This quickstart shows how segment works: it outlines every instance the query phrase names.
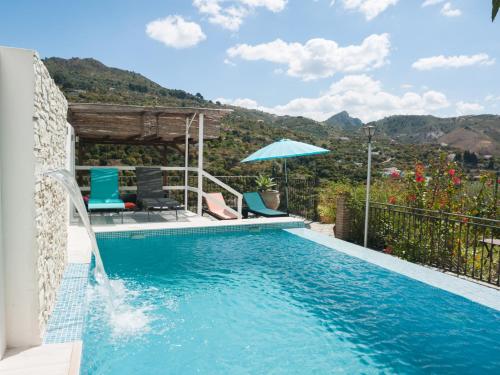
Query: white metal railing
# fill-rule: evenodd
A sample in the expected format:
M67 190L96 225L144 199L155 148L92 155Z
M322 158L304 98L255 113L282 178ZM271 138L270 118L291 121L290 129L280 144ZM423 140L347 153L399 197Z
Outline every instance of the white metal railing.
M227 210L235 215L240 219L242 218L242 205L243 195L220 180L203 170L202 172L202 176L210 180L219 186L235 196L236 196L237 200L237 212L226 205L225 203L206 195L206 193L202 193L204 198L224 206Z
M228 206L224 202L214 198L205 193L202 188L202 182L198 179L199 186L197 187L190 186L187 180L183 185L163 186L163 190L170 191L179 191L179 190L192 192L198 194L198 196L206 199L222 206L228 211L237 216L238 220L242 218L242 207L243 195L214 176L203 170L199 174L199 169L196 167L166 167L158 166L162 171L183 172L194 172L201 176L201 179L206 178L208 179L229 193L235 196L237 200L237 209L235 210ZM115 168L121 171L135 171L136 166L75 166L75 171L89 171L94 168ZM137 191L137 185L133 185L131 186L121 186L119 190L126 191ZM81 186L80 190L84 192L90 191L90 186ZM202 214L198 204L198 214Z

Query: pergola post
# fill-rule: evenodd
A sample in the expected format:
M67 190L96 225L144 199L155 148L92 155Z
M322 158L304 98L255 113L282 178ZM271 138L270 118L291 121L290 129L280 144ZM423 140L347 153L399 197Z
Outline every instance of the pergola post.
M197 209L197 213L200 217L202 214L202 205L203 183L203 151L204 129L204 114L200 112L198 119L198 176Z
M190 121L189 116L186 116L185 140L185 179L184 200L184 210L187 211L188 209L188 194L189 180L188 182L189 175L188 171L189 163L189 131Z

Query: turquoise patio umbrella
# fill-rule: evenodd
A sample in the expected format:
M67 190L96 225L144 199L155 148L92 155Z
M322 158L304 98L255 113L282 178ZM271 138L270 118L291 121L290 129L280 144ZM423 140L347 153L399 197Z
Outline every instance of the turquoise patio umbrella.
M283 139L273 143L255 152L242 160L242 163L262 161L277 159L284 159L285 182L286 202L286 208L288 213L288 184L287 165L286 160L289 158L324 154L330 152L329 150L312 145L287 139Z

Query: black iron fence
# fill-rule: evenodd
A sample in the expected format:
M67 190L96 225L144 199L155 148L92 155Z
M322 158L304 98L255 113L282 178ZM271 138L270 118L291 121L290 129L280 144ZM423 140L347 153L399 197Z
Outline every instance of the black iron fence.
M495 220L421 209L378 203L371 203L370 210L369 237L369 247L387 252L412 262L427 265L492 284L500 285L500 220Z
M316 220L317 216L317 199L318 195L317 182L314 178L289 178L289 213L300 216L310 220ZM256 180L257 176L214 176L219 180L228 185L240 193L256 191ZM203 184L203 190L208 193L213 192L221 192L227 204L231 207L235 208L237 204L235 196L223 190L216 184L208 179L204 179ZM276 185L275 189L280 192L280 204L279 209L285 211L286 207L284 178L278 177L274 179ZM171 186L184 184L184 176L168 176L166 183ZM196 208L196 193L190 193L189 198L189 209L192 210ZM197 187L197 176L189 176L189 182L190 186ZM170 197L181 197L181 192L170 191ZM134 183L129 180L128 183Z
M315 178L289 178L288 182L289 192L289 213L300 216L310 220L317 220L318 182ZM256 180L257 176L215 176L220 180L240 192L247 192L256 191ZM285 188L285 182L282 176L273 178L276 185L275 189L280 192L280 210L286 211ZM218 190L215 184L211 186L211 182L206 180L204 190L208 192L212 188ZM228 198L233 200L233 197Z

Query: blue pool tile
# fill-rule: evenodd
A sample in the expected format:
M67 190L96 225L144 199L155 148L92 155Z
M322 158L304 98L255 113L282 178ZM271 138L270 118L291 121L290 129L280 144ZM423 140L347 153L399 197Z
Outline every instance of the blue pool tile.
M85 299L89 273L89 264L68 264L64 273L61 285L58 291L57 296L56 305L49 320L43 341L46 344L62 343L81 340L85 316Z
M209 234L232 232L243 232L248 231L252 232L257 231L300 228L306 227L303 221L298 222L291 222L268 224L257 224L235 225L214 226L187 228L175 228L165 229L145 230L127 231L105 232L96 233L96 239L108 239L140 237L156 237L178 235Z

